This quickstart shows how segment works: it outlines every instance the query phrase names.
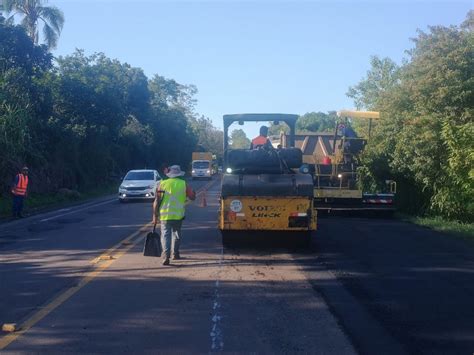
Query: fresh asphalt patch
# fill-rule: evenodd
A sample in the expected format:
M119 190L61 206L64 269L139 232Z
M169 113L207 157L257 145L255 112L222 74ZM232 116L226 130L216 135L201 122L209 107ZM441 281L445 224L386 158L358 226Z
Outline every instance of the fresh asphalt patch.
M471 354L474 349L474 310L472 303L474 296L474 246L462 240L408 223L390 219L338 218L320 219L319 230L311 248L317 252L317 258L305 261L303 267L314 287L323 295L360 352L364 354L381 354L391 350L395 353L426 354ZM326 273L332 277L329 281L320 277Z

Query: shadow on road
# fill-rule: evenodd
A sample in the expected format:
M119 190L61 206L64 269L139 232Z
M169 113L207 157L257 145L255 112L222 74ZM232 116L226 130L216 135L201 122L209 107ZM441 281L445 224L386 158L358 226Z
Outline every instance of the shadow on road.
M380 330L367 328L368 319L356 314L353 302L336 290L338 286L319 277L321 270L328 270L341 282L352 298L368 312L389 335L409 353L418 354L471 354L474 348L474 308L472 304L474 297L474 244L415 225L395 220L355 218L328 218L320 220L319 230L313 240L312 249L317 254L317 258L302 258L298 261L315 289L321 292L352 338L362 354L378 354L376 333Z

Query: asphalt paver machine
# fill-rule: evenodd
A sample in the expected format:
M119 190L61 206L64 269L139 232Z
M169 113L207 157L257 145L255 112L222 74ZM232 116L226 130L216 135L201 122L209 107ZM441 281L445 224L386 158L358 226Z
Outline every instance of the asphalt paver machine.
M297 115L281 114L234 114L224 116L224 170L220 202L219 227L222 233L224 243L234 242L236 237L243 235L264 232L290 232L290 238L307 243L311 239L311 234L316 228L316 213L313 208L313 178L308 172L302 170L302 153L300 149L294 147L294 138ZM229 149L229 127L235 122L242 124L249 121L266 122L271 121L275 123L284 122L290 127L289 148L276 149L270 146L266 146L256 149Z
M360 186L359 176L360 155L364 150L370 138L373 122L381 117L379 112L369 111L354 111L344 110L338 112L338 120L333 134L319 136L316 148L311 154L314 161L313 167L315 208L319 211L365 211L374 214L378 212L389 213L395 211L394 203L396 191L396 182L392 180L386 180L386 190L376 193L363 192ZM361 137L355 133L350 124L355 119L369 124L364 125L367 137Z

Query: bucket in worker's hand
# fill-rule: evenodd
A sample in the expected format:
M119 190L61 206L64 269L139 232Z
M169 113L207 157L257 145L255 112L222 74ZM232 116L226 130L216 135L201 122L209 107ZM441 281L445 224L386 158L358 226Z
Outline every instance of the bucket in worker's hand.
M162 252L160 237L160 235L156 230L156 224L154 224L153 229L153 231L148 233L146 237L143 251L143 255L145 256L156 257L160 257Z

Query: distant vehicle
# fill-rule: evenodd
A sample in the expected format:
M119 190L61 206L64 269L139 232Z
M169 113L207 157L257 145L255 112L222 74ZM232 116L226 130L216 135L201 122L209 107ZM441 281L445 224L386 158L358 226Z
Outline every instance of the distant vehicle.
M192 178L195 179L200 178L204 178L211 179L212 175L212 171L211 162L207 160L196 160L192 162Z
M153 200L155 197L156 186L162 178L156 170L131 170L125 176L119 188L118 196L120 203L129 200L135 200L139 199L146 200Z
M213 160L213 155L209 152L192 152L192 168L191 175L193 179L200 178L204 178L211 179L213 174L213 168L212 164Z

